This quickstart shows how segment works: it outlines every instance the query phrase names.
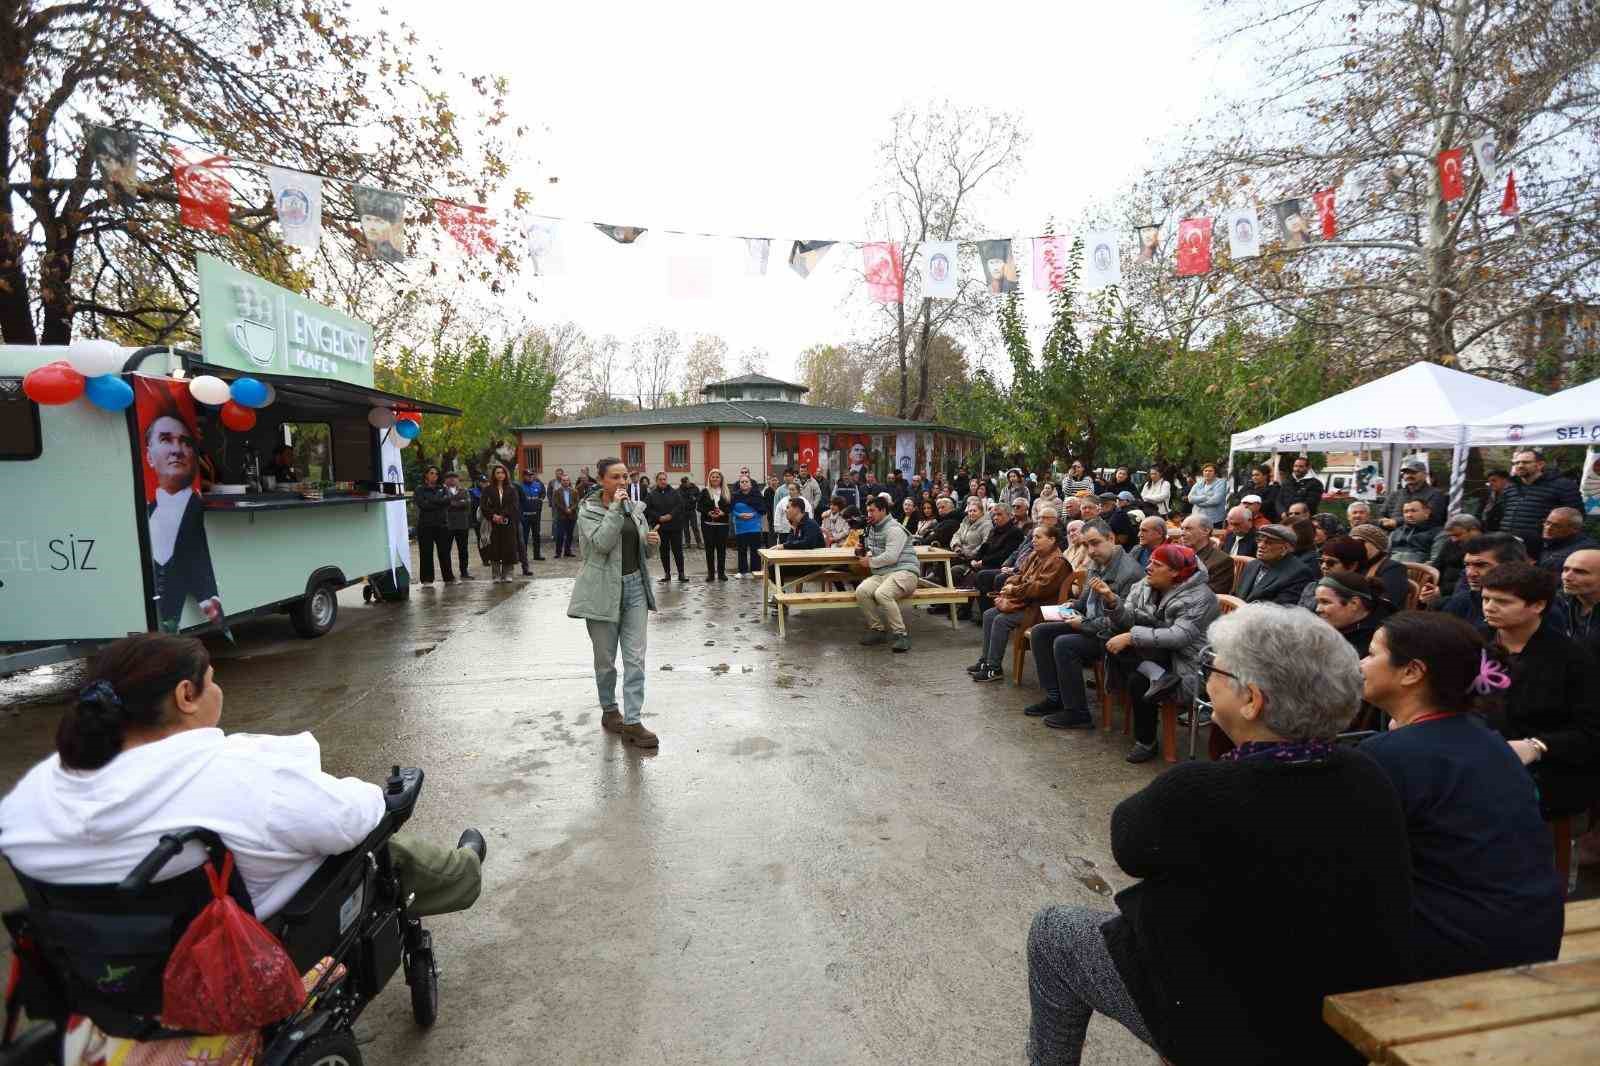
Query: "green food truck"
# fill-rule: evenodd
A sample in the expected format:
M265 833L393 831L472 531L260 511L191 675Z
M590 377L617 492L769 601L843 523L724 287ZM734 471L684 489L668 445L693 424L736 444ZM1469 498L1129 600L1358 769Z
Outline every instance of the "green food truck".
M90 653L97 644L140 631L205 632L263 613L286 612L302 636L320 636L337 620L337 591L372 576L392 599L405 597L409 552L400 451L416 431L400 423L428 414L457 415L459 410L374 389L372 327L203 255L199 257L201 350L95 347L0 347L0 605L0 674ZM61 364L28 381L29 373L56 362L82 364L91 357L116 369L83 382ZM85 393L69 401L36 385L51 374Z

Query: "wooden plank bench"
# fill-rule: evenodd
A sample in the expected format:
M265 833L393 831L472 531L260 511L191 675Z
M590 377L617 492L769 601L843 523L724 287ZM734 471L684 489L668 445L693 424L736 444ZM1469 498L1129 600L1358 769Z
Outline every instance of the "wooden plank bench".
M786 635L786 613L794 611L858 608L858 602L853 591L821 591L815 592L781 591L774 594L780 636ZM965 605L978 595L978 591L931 584L925 584L914 591L911 596L901 601L903 606L918 605ZM950 615L952 629L958 625L956 613L953 609Z
M1600 1037L1600 899L1568 904L1562 948L1557 961L1380 989L1329 996L1324 1003L1324 1021L1356 1049L1378 1066L1443 1066L1448 1063L1504 1064L1567 1064L1591 1060Z

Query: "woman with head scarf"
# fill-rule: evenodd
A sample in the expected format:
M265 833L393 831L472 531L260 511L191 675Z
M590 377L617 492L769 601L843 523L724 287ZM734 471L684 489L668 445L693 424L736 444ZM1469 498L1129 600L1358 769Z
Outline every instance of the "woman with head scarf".
M1386 598L1399 609L1403 609L1408 601L1410 586L1409 574L1406 567L1389 556L1389 536L1380 526L1364 524L1353 527L1349 535L1363 544L1367 558L1365 573L1379 581L1384 586Z
M1314 585L1314 611L1342 634L1360 656L1365 657L1374 633L1392 611L1392 606L1384 596L1382 586L1375 580L1357 572L1335 571L1327 573Z
M1125 675L1133 705L1135 745L1126 759L1137 764L1155 757L1157 710L1160 698L1173 691L1188 701L1200 690L1199 659L1208 627L1221 610L1195 552L1182 544L1165 543L1154 548L1144 578L1136 584L1109 615L1119 632L1106 643L1106 653L1116 658Z

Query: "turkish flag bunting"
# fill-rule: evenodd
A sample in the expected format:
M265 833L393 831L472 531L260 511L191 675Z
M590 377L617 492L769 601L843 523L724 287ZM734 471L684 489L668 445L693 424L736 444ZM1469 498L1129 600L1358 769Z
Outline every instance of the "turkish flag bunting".
M1212 253L1211 248L1213 220L1209 218L1193 218L1182 220L1179 225L1177 241L1177 275L1182 276L1201 275L1210 272L1212 265Z
M173 159L173 172L179 200L181 225L225 235L229 230L231 187L224 173L229 161L223 156L191 156L176 146L168 146Z
M1443 151L1436 157L1443 199L1447 202L1461 198L1465 192L1462 167L1463 150L1458 148Z
M1313 194L1313 201L1319 220L1322 239L1331 240L1335 238L1337 231L1336 200L1336 191L1333 187Z
M869 295L874 301L887 304L902 303L904 294L904 276L903 259L899 245L891 242L873 242L863 245L863 251L866 281Z
M1516 217L1519 213L1518 199L1514 176L1514 171L1508 171L1506 185L1500 207L1500 215L1508 217Z
M494 254L498 246L491 232L495 222L481 206L465 205L437 198L434 202L435 210L444 229L470 257L483 252Z
M815 472L819 470L818 459L819 444L818 433L803 433L798 435L798 466L810 472Z

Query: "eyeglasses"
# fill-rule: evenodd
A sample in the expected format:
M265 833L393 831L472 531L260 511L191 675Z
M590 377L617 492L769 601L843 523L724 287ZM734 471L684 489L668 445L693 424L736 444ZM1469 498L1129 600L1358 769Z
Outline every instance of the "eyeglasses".
M1214 654L1208 649L1202 653L1199 663L1199 678L1202 688L1213 674L1222 676L1239 682L1239 675L1217 668Z

